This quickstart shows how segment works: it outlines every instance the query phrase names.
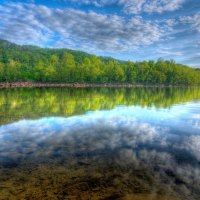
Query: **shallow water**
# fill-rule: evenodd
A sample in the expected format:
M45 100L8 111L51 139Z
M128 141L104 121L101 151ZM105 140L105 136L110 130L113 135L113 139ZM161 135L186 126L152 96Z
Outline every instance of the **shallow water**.
M148 89L91 89L44 88L40 89L0 89L0 199L107 199L166 200L187 200L200 199L200 88Z

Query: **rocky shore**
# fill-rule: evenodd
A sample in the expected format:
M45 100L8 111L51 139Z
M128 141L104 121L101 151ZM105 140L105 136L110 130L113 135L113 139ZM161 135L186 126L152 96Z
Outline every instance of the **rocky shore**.
M77 88L96 87L104 87L117 88L121 88L125 87L127 88L146 87L175 87L184 87L187 85L163 85L165 84L159 85L153 85L145 84L147 85L141 84L137 84L119 83L45 83L27 82L11 82L13 83L5 82L0 82L0 88L11 88L30 87L73 87Z

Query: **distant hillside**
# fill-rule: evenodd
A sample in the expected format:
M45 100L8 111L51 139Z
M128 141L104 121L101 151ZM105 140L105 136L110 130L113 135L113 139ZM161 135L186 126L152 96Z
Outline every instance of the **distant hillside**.
M188 67L188 66L177 64L173 61L160 60L156 61L131 62L121 61L108 57L99 57L80 51L65 49L61 49L41 48L36 46L26 45L17 45L4 40L0 40L0 82L8 82L27 81L42 82L71 83L75 82L84 83L120 83L143 84L154 84L177 85L195 85L200 84L200 71Z
M0 62L1 62L5 63L9 61L9 59L16 59L20 62L22 63L26 61L27 60L29 60L31 64L33 64L37 63L38 59L40 59L44 61L48 59L53 55L57 55L59 57L63 55L65 53L69 53L73 55L77 63L81 63L86 57L90 58L92 55L82 51L68 49L46 48L41 48L37 46L29 45L18 45L5 40L0 39ZM115 59L108 57L100 57L101 60L107 62Z

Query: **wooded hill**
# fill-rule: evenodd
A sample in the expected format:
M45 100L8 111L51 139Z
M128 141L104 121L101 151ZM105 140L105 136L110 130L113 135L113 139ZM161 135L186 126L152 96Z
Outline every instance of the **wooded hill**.
M139 62L121 61L108 57L99 57L80 51L65 49L60 49L42 48L35 46L17 45L4 40L0 40L0 82L21 82L26 81L37 82L60 83L72 83L76 82L83 83L120 83L143 84L187 85L200 85L200 71L181 64L177 64L173 60L169 61L160 59L157 61L147 61Z

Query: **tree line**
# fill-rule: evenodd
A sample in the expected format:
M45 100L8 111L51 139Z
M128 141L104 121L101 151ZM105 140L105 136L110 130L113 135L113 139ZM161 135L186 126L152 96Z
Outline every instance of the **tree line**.
M0 43L0 82L6 82L29 81L37 82L60 83L72 83L76 82L83 83L119 83L142 84L155 84L178 85L196 85L200 84L200 71L187 66L175 63L173 60L168 61L161 59L157 61L145 61L141 62L121 61L110 58L100 57L82 52L65 49L44 49L33 46L22 46L14 44L1 40Z

